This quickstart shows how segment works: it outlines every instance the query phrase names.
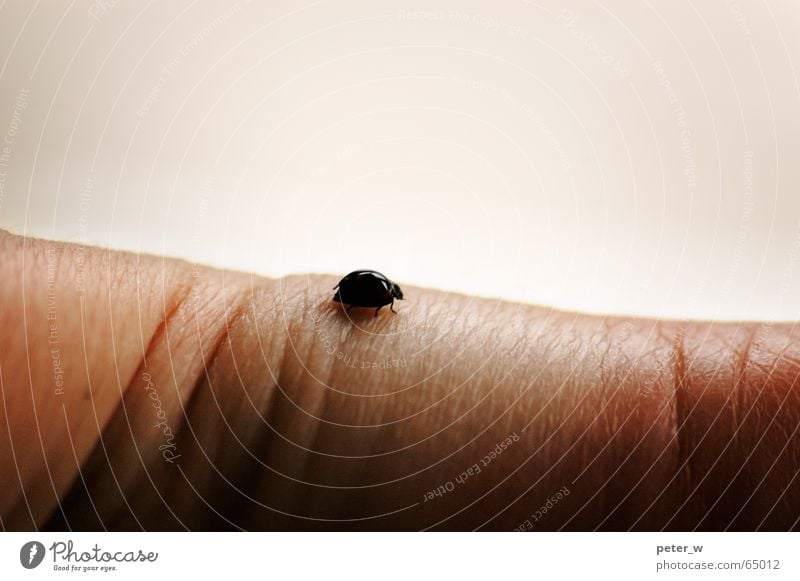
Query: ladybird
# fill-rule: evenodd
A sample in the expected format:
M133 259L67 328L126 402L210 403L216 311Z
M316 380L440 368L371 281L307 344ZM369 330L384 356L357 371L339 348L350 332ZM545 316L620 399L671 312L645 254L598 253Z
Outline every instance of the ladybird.
M394 300L404 300L402 291L398 285L379 272L371 270L358 270L350 273L340 280L333 290L337 290L332 300L339 303L348 304L347 311L354 307L366 307L375 308L375 317L383 306L390 305L390 310L396 314L393 308Z

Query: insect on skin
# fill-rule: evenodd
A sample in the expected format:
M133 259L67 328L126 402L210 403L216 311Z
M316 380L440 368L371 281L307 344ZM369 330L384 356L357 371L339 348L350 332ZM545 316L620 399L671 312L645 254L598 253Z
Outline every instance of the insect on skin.
M347 305L347 312L354 307L362 307L375 308L375 317L383 306L389 305L392 312L396 314L393 308L394 300L404 300L402 291L398 285L379 272L371 270L357 270L348 274L333 288L337 291L332 300Z

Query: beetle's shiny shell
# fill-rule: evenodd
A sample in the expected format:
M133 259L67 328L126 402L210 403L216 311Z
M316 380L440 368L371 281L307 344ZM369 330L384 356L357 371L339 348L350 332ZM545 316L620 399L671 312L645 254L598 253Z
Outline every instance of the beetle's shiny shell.
M333 298L334 301L349 305L353 307L370 307L377 308L392 304L395 299L403 299L402 292L398 286L381 273L371 270L357 270L345 276L334 289L337 290Z

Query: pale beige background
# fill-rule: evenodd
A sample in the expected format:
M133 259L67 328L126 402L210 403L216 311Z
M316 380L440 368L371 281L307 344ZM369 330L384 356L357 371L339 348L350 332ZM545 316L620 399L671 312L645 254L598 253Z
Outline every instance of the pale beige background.
M687 317L798 319L800 309L800 8L794 0L637 2L402 2L190 2L7 0L0 4L0 140L0 212L0 226L28 234L176 256L271 275L309 271L342 273L365 266L382 270L398 281L590 311Z

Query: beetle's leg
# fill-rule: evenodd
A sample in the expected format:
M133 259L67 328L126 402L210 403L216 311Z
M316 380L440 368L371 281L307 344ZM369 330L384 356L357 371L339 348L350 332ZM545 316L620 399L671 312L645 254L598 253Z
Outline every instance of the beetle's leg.
M375 315L373 316L377 317L379 312L382 307L383 306L376 308L375 313Z
M393 310L394 299L392 299L392 301L390 305L390 309L393 313L397 314L397 312Z

